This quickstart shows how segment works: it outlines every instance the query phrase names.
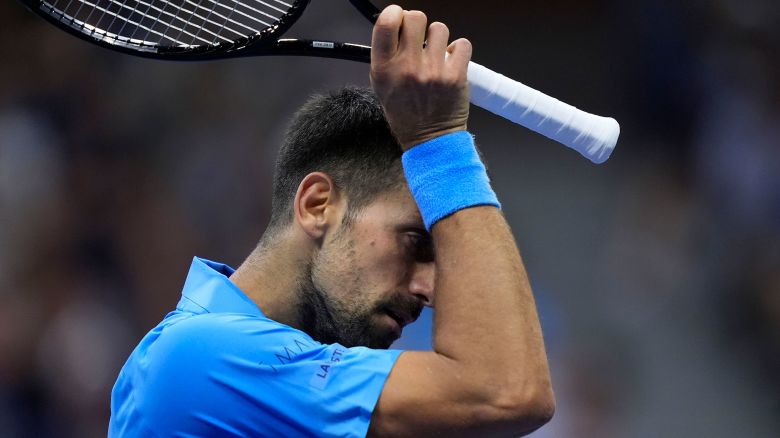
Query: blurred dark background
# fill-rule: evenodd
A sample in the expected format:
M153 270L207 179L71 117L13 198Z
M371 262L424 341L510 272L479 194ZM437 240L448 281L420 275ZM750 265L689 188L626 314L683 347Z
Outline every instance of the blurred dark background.
M472 39L474 60L588 111L617 117L623 129L617 149L607 164L596 166L555 143L475 107L470 120L530 272L542 316L558 401L557 417L534 437L780 437L780 2L773 0L618 1L530 0L516 2L486 0L405 2L450 25L453 35ZM258 58L195 64L157 62L114 53L63 34L11 0L0 3L0 436L85 437L106 436L110 390L122 363L143 334L176 305L190 260L194 254L237 266L258 240L267 221L273 160L288 118L309 94L351 84L368 84L366 64L299 58ZM291 34L368 43L371 28L346 2L317 0ZM401 348L430 348L430 312L396 344Z

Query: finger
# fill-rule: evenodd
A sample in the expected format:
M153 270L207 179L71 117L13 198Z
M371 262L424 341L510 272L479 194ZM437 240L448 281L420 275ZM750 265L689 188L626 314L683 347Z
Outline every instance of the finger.
M427 39L427 44L425 50L426 54L430 60L438 64L443 63L445 58L445 52L447 48L449 36L449 30L446 25L440 22L432 22L428 28Z
M449 66L457 71L465 77L467 67L472 55L472 46L469 40L462 38L454 41L448 46L447 51L448 55L445 62Z
M390 5L381 12L377 19L373 29L371 57L372 62L384 60L388 59L395 55L398 48L400 30L403 19L403 10L400 6L394 5Z
M423 12L419 11L404 11L403 16L403 22L401 26L399 51L411 51L411 53L422 53L427 25L427 18Z

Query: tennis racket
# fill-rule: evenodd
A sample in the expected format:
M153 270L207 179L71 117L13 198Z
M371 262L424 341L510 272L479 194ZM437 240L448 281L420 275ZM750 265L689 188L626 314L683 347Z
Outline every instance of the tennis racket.
M208 60L248 56L281 55L311 56L370 62L370 46L324 40L281 38L303 13L311 0L19 0L31 10L59 28L90 42L118 51L144 57L169 60ZM595 163L602 163L609 157L619 137L619 126L616 120L587 113L475 63L470 62L467 73L472 103L572 148ZM372 2L364 0L348 0L363 15L373 24L380 11Z

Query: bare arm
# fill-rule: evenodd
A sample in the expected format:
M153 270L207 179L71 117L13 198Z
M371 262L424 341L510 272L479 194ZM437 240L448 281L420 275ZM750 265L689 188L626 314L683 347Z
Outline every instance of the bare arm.
M462 210L436 223L432 229L436 259L436 314L433 352L406 352L401 355L389 377L373 415L369 434L376 436L422 435L445 432L449 435L517 435L531 432L548 421L555 409L544 345L531 289L517 248L508 225L499 210L493 207L475 207ZM381 14L374 31L371 78L392 129L405 149L445 133L465 129L468 112L466 68L471 52L470 44L464 39L447 46L448 30L440 22L427 26L425 16L418 12L403 12L397 7L390 7ZM421 48L427 30L427 48ZM450 53L444 62L444 50Z

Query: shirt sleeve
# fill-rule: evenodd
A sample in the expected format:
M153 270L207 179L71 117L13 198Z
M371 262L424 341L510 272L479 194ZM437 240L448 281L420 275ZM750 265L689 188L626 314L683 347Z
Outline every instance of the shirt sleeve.
M337 344L325 345L314 341L302 332L269 320L247 315L225 314L206 314L192 317L165 328L150 347L145 358L146 370L139 378L136 402L141 416L159 436L282 436L363 437L367 433L372 413L390 371L401 352L397 350L377 350L361 347L347 348Z

